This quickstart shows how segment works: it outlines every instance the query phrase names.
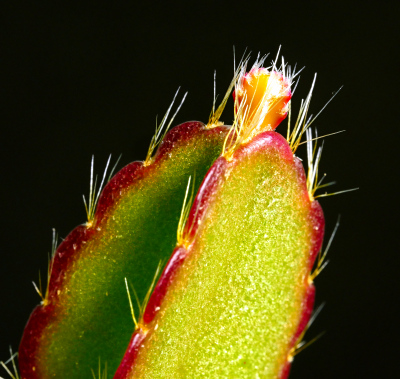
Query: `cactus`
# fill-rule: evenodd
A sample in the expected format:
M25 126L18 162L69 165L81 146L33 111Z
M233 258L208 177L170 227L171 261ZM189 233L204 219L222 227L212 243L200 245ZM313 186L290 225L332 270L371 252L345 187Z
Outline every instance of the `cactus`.
M200 122L188 122L168 130L174 117L166 124L172 105L157 129L144 162L133 162L116 174L101 191L96 192L92 163L90 196L86 205L88 221L74 229L54 251L49 267L47 287L40 304L30 316L19 349L19 365L22 378L48 378L52 377L87 378L99 370L98 377L132 378L137 377L251 377L284 378L288 376L291 362L302 339L312 312L315 292L313 280L323 267L324 256L321 252L325 218L314 193L322 186L318 178L318 166L321 150L315 149L307 115L314 83L292 129L289 121L286 139L274 130L290 111L291 87L296 74L283 62L278 69L275 60L269 68L262 68L265 58L258 59L247 73L247 58L240 63L226 94L218 108L214 106L207 125ZM234 121L231 127L222 124L219 120L233 87L235 103ZM301 162L294 154L306 132L308 143L308 175ZM132 297L136 298L138 313L134 308ZM314 261L318 255L317 265L313 272Z

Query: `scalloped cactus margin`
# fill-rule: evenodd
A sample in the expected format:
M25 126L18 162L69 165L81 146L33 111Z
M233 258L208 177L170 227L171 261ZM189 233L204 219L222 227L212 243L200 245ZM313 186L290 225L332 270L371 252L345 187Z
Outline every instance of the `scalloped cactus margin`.
M315 290L312 282L323 268L325 255L321 251L324 223L322 211L316 199L315 191L325 186L318 179L318 166L322 150L313 147L310 125L316 119L308 120L307 115L315 80L308 96L302 105L294 127L290 129L290 118L286 140L274 131L290 110L291 86L294 77L284 60L278 70L275 60L269 69L263 68L264 56L246 73L247 58L240 63L233 80L220 106L215 111L215 95L213 110L207 125L195 122L183 124L166 134L162 129L169 111L156 132L144 163L135 162L121 170L107 185L99 197L91 187L87 224L76 228L56 250L49 268L49 283L41 305L36 308L29 321L20 348L20 363L22 378L53 377L52 371L44 370L50 347L60 342L51 335L64 322L63 339L68 333L69 313L73 313L80 300L68 302L75 285L77 293L90 287L93 277L111 267L100 268L102 258L113 256L120 246L107 250L108 243L120 232L129 234L136 220L128 220L129 228L124 228L128 214L136 214L135 202L143 202L140 218L152 208L143 198L142 190L148 197L152 190L161 194L156 199L162 209L165 198L177 200L184 190L187 177L195 171L204 181L192 186L192 196L197 193L193 203L187 201L187 187L184 206L181 212L182 197L161 216L170 215L167 231L164 225L158 226L159 234L169 241L138 271L135 263L145 257L145 247L128 262L118 261L131 270L117 270L119 275L110 279L118 289L118 296L111 297L121 303L121 276L131 282L137 299L145 297L145 302L138 306L140 315L131 338L126 317L114 320L111 335L124 323L125 342L109 338L109 353L114 347L114 341L128 347L123 358L119 351L110 372L116 372L115 362L122 361L114 378L160 375L145 365L159 361L165 377L186 377L193 369L206 374L230 376L238 368L227 363L232 357L225 357L225 368L220 371L211 371L219 365L214 353L208 357L200 352L208 347L196 338L202 330L195 327L207 318L207 312L181 323L169 335L161 325L174 329L174 311L193 316L193 298L202 299L199 295L203 290L214 294L204 302L213 305L220 301L215 295L224 283L237 280L239 289L246 287L240 279L251 277L260 283L266 280L264 273L276 262L278 268L274 275L284 275L287 267L278 261L301 241L302 245L298 252L301 261L293 273L298 281L288 283L292 295L290 330L282 329L279 349L269 357L273 362L262 361L240 366L242 377L264 376L287 378L291 362L299 347L312 312ZM277 256L255 270L242 273L229 265L232 270L209 271L208 264L222 262L225 256L234 255L239 240L249 238L249 248L237 253L236 265L257 265L258 261L246 261L255 252L254 243L260 244L269 257L267 238L255 236L259 231L249 222L238 239L231 246L223 241L231 231L235 237L241 233L237 226L240 219L245 221L249 208L260 189L260 179L264 186L265 196L258 198L251 217L257 218L275 202L287 198L290 191L294 194L285 206L288 210L284 223L293 224L294 246L278 251ZM199 349L185 352L193 355L189 366L184 368L181 361L176 367L176 348L182 348L182 332L193 324L191 337ZM247 326L266 315L261 300L267 296L273 281L269 276L270 283L257 290L259 299L249 305L258 316L242 320ZM235 119L232 127L223 126L218 120L234 85ZM293 154L301 142L303 133L307 133L308 153L308 176L304 174L302 164ZM235 323L225 325L232 330L223 343L237 342L238 352L251 346L236 338L241 334ZM98 377L105 377L110 367L109 356L98 356ZM161 260L170 257L153 291L152 274ZM276 199L277 193L265 187L265 181L282 190L289 179L291 185L284 197ZM225 288L221 304L224 311L234 311L228 304L233 291ZM93 359L89 370L83 371L73 369L67 377L87 377L83 372L95 375ZM102 307L105 301L96 298L109 287L101 287L100 292L87 295ZM66 292L65 310L58 310L61 292ZM284 320L286 307L285 298L276 314ZM63 345L55 349L55 367L63 352ZM86 271L86 278L73 282L68 278ZM122 211L119 230L115 224L107 225ZM288 231L285 226L276 228L274 239ZM261 343L267 338L276 342L269 334L257 333ZM125 304L121 304L123 315L129 315L125 292ZM257 226L273 223L273 219L265 217ZM159 190L160 183L171 183L167 191ZM160 356L172 362L172 366L163 366ZM68 361L68 355L59 368L59 376ZM99 263L91 266L95 249ZM36 349L50 341L49 350ZM238 303L246 297L243 293L236 298ZM279 308L279 295L272 309ZM312 273L312 267L318 254L317 266ZM153 220L148 220L146 226L158 224ZM104 372L101 371L101 361L106 362ZM166 347L172 343L175 349L168 351ZM90 322L79 326L90 329ZM304 205L292 213L299 203ZM216 322L217 329L225 326ZM150 244L150 236L143 239ZM283 290L275 283L278 292ZM138 241L128 240L131 245ZM128 247L124 254L131 253ZM283 239L280 244L289 243ZM202 357L197 363L196 356ZM253 186L253 192L247 190Z

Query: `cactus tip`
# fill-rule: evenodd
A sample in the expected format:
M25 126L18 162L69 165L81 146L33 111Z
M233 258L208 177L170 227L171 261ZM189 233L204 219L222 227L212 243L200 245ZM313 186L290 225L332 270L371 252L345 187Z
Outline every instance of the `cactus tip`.
M273 131L285 118L289 111L290 101L292 94L291 88L293 80L297 75L285 62L283 56L280 67L277 66L278 56L270 67L263 67L266 56L259 57L247 73L247 68L248 58L241 65L239 74L235 83L235 89L233 93L235 104L235 120L232 130L236 137L232 136L227 137L226 143L223 148L223 156L229 160L234 150L240 145L249 141L258 134L268 131Z
M242 118L248 131L243 130L247 139L263 131L268 131L275 130L278 125L286 116L288 112L288 103L291 97L290 78L285 78L282 72L278 71L270 71L266 68L262 67L255 67L241 77L234 94L235 102L237 105L236 109L237 117Z

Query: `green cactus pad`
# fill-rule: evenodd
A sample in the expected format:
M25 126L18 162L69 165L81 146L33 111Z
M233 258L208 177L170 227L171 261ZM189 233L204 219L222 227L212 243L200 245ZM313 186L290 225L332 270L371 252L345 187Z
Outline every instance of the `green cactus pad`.
M107 362L108 374L114 374L123 356L134 329L124 282L125 276L137 292L139 299L144 299L160 260L167 261L176 243L176 232L188 177L194 173L202 179L220 153L228 128L223 126L209 129L203 123L191 122L176 127L168 133L150 164L146 166L141 162L134 162L123 169L106 186L100 198L97 211L91 225L83 225L77 228L61 243L54 256L48 293L44 302L35 309L26 327L20 347L20 365L22 378L91 378L91 369L97 370L99 360Z
M321 246L324 227L323 215L318 203L309 199L303 165L293 154L285 139L275 132L265 132L238 148L228 161L223 156L217 160L206 176L194 202L186 227L186 233L191 235L189 245L176 248L153 293L144 315L145 324L134 336L115 378L280 378L287 377L291 353L311 313L314 296L314 287L310 280L310 271L317 252ZM132 346L139 340L138 346Z

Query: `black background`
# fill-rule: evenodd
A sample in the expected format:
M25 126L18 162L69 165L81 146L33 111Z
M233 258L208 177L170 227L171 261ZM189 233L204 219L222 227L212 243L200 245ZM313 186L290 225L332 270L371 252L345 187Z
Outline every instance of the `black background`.
M398 275L399 269L398 214L398 148L399 134L398 109L399 67L397 10L366 2L300 2L292 3L257 1L239 3L217 2L149 2L142 4L83 2L79 5L51 2L15 2L2 5L1 18L0 82L1 132L0 142L1 168L0 360L8 358L8 345L16 350L25 324L32 309L40 300L31 283L38 280L38 269L45 277L48 253L51 247L51 229L55 226L61 238L86 218L81 194L88 194L91 155L95 153L95 168L101 173L109 154L122 155L119 168L134 160L143 160L154 129L156 116L164 114L178 86L190 93L174 123L192 120L207 121L213 98L213 72L217 69L217 93L224 95L233 73L233 45L238 60L246 48L255 54L271 52L268 62L274 57L280 44L286 60L305 68L293 101L294 110L308 91L314 72L319 72L311 109L315 114L340 86L345 86L316 122L320 135L346 129L344 133L326 139L321 168L331 180L337 180L336 190L360 187L359 191L321 199L326 216L327 236L331 232L340 213L341 225L329 253L330 264L317 280L317 304L326 302L325 308L307 334L308 340L325 330L326 335L295 358L291 378L371 378L397 376L398 330ZM231 102L222 118L229 125L233 119ZM298 153L304 157L304 146Z

